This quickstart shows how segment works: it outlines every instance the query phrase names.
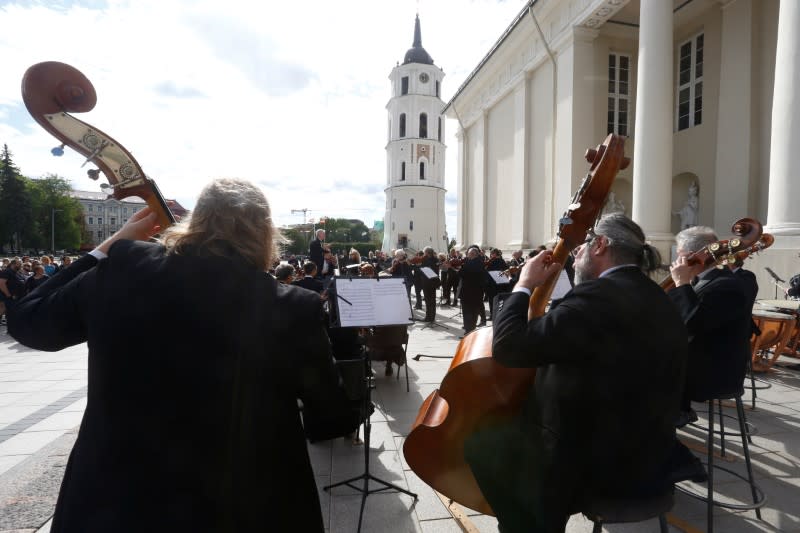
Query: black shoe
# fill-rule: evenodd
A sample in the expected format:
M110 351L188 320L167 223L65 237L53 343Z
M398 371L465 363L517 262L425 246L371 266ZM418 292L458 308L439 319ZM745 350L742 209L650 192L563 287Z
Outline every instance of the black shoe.
M698 420L698 414L692 409L690 407L688 411L681 411L678 416L675 423L675 428L681 428L685 426Z
M481 327L486 326L486 320L481 320L477 327Z
M420 305L418 305L413 308L416 310L421 310L424 308Z

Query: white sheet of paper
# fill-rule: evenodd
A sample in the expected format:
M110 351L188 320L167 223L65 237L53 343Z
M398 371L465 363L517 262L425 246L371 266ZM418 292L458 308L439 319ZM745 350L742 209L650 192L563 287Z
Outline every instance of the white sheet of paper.
M339 313L340 327L365 327L374 326L411 324L413 313L411 309L410 302L403 278L335 278L335 287L338 294L341 298L337 298L337 305Z
M551 296L552 300L563 298L572 288L569 278L565 270L562 269L560 273L559 277L553 290Z
M420 270L429 279L437 278L439 276L429 267L421 267Z
M510 278L502 274L502 271L488 271L488 273L495 283L499 285L504 284L510 284Z

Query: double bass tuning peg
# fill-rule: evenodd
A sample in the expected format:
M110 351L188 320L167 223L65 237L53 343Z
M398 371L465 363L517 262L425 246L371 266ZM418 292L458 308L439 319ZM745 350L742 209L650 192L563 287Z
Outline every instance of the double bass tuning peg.
M65 144L61 144L60 146L55 147L51 149L51 154L54 156L59 157L63 156Z

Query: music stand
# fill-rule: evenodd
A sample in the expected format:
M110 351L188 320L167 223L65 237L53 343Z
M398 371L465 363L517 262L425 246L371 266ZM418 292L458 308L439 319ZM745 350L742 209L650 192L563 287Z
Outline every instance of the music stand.
M412 322L410 305L404 279L400 278L336 278L331 290L335 296L329 300L333 309L331 313L331 327L370 327L394 325L407 325ZM392 489L411 496L416 502L418 495L398 486L378 478L370 473L370 458L371 414L371 390L375 387L369 359L362 351L364 366L363 414L365 412L364 429L364 472L358 476L325 486L322 490L329 491L333 488L344 485L362 493L362 497L357 532L360 532L367 495ZM397 303L404 301L408 303L408 313L398 311ZM376 489L369 489L369 480L384 485ZM361 486L353 484L358 481L362 481Z

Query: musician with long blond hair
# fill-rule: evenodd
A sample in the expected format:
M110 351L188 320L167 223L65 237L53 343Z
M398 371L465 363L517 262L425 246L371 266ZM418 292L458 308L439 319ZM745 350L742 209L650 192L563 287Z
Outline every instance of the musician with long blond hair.
M211 182L202 190L190 219L163 232L161 243L143 242L160 230L149 207L137 212L118 232L22 300L8 319L9 333L25 346L51 351L89 341L88 404L64 476L51 531L249 531L264 530L264 503L270 506L269 527L277 531L324 531L323 518L305 441L330 438L352 432L359 422L339 384L322 321L322 301L317 293L279 283L264 271L272 263L277 235L267 200L259 188L247 181L224 179ZM303 424L297 409L298 397L304 404Z

